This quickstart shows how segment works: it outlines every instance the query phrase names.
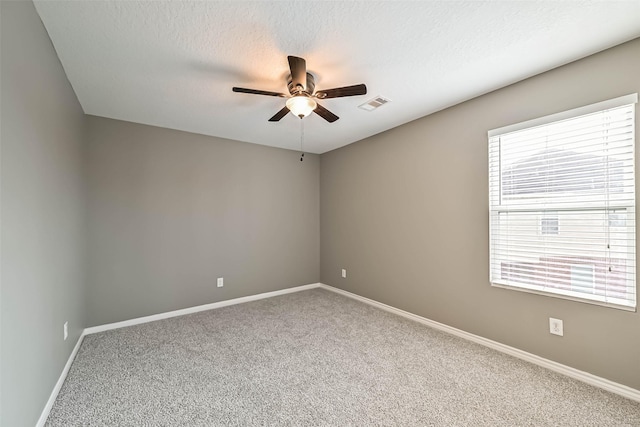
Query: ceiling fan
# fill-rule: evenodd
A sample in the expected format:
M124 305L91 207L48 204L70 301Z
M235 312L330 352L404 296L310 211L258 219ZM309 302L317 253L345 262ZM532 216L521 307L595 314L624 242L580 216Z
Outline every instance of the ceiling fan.
M287 113L291 112L302 119L312 112L314 112L326 120L331 123L335 122L339 117L319 104L317 100L333 98L353 96L366 94L367 90L365 84L361 84L330 89L322 90L314 92L315 88L315 83L314 76L307 72L305 59L293 56L288 56L288 61L290 70L290 74L287 80L287 84L289 95L282 93L236 87L232 87L234 92L280 97L287 98L286 105L272 117L268 121L276 122L282 119Z

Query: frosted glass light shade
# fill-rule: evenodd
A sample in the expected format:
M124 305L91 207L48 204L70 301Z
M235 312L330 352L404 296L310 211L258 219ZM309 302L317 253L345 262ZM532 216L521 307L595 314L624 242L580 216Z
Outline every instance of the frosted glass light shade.
M317 106L317 104L313 98L303 95L300 95L289 98L286 102L286 107L295 115L299 117L305 117L309 115Z

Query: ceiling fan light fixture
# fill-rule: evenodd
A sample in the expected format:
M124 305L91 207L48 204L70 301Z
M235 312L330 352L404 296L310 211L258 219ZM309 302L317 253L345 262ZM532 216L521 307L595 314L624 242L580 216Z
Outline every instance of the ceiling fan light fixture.
M286 105L289 110L295 115L302 118L307 116L313 112L316 109L317 105L316 101L312 98L305 95L299 95L290 98L286 101Z

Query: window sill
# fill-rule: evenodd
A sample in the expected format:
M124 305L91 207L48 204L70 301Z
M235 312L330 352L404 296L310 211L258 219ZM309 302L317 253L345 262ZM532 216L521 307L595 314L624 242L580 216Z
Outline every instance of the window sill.
M518 287L498 282L491 282L491 286L494 287L517 291L545 296L573 301L622 310L632 312L636 312L636 307L600 300L584 298L552 292L531 288Z

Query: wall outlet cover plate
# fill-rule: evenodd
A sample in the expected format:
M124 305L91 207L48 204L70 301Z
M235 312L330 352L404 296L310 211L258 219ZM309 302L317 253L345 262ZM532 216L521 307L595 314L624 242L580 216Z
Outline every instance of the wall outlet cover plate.
M563 336L563 321L559 319L551 318L549 318L549 323L550 333L556 335Z

